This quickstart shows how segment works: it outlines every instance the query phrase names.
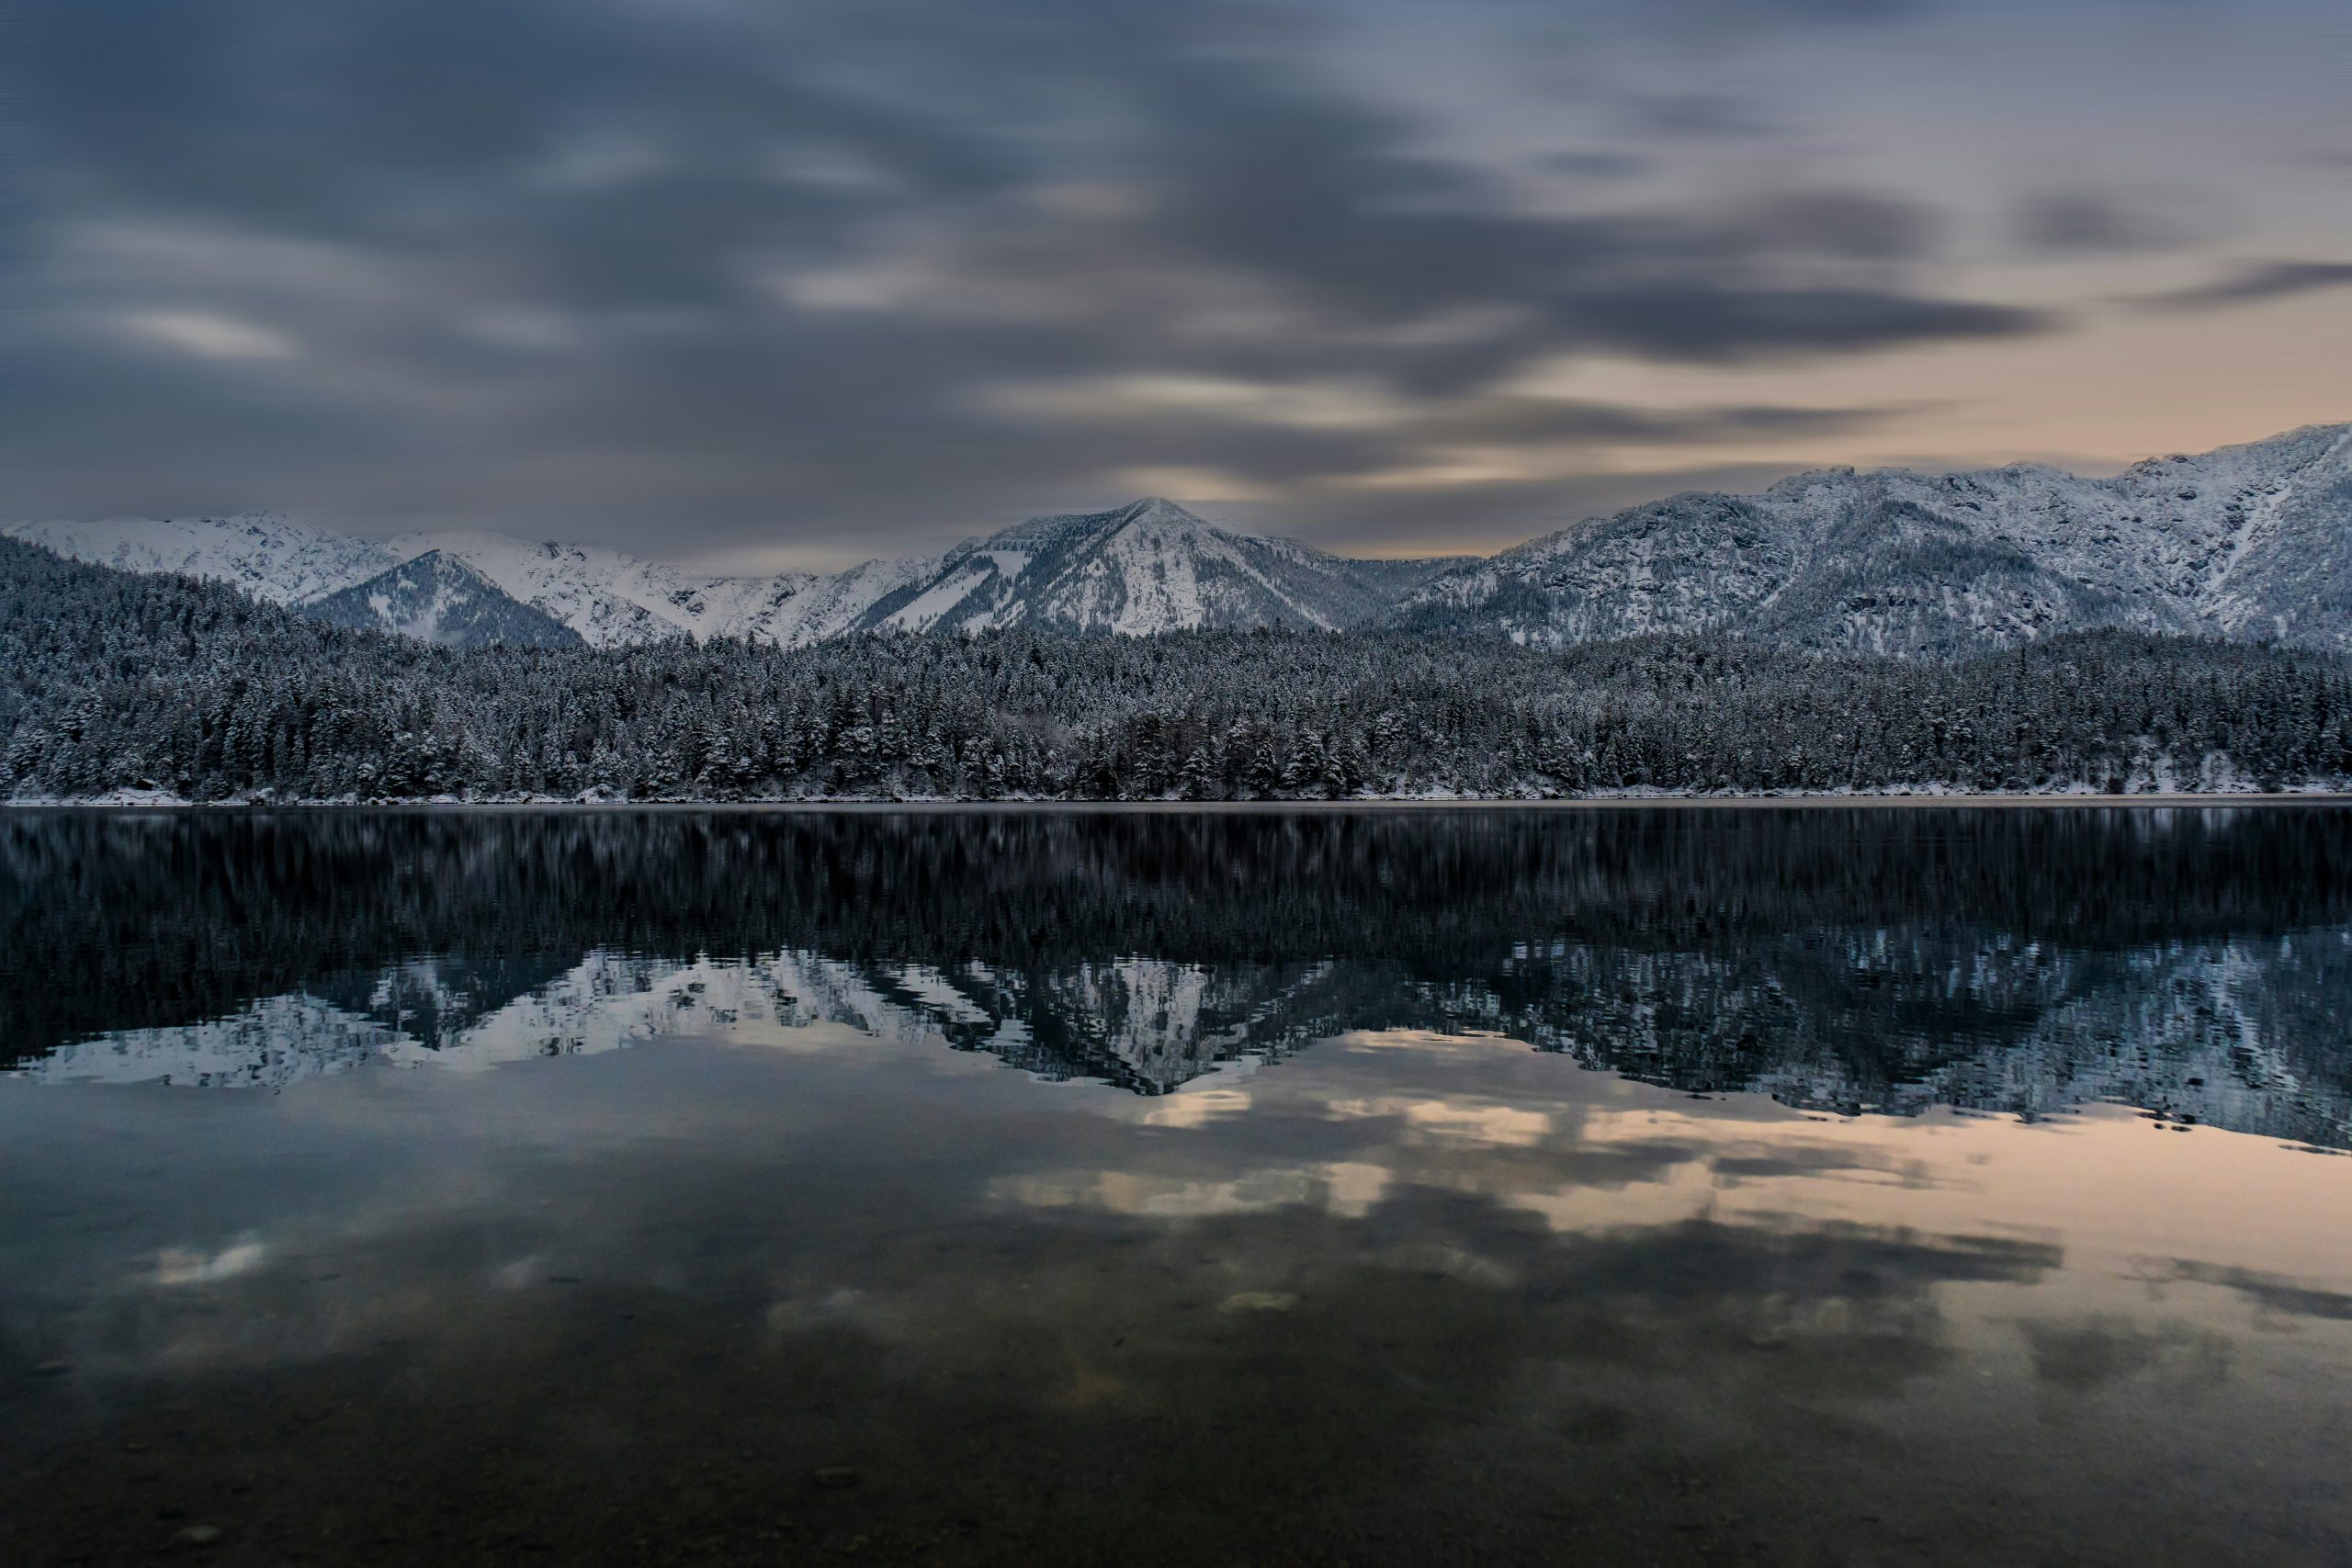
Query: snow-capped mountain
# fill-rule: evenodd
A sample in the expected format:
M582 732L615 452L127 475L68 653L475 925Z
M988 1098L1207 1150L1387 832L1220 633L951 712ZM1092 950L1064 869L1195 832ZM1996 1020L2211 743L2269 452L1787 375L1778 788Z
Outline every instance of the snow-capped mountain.
M940 560L925 556L869 561L838 574L704 575L601 547L525 540L483 531L411 533L380 543L335 534L276 512L254 512L221 517L25 522L0 531L75 559L141 573L175 573L230 582L260 601L299 606L315 604L430 553L469 570L492 589L568 627L591 646L608 647L679 637L740 637L793 646L856 630L873 603L935 572Z
M40 521L8 525L6 534L74 559L140 573L175 573L232 583L256 599L282 604L300 604L342 590L398 564L400 558L382 545L330 532L276 512L252 512L225 516L160 519L121 518L93 522Z
M769 576L698 575L607 548L548 542L536 544L493 534L435 533L398 536L386 547L400 558L432 550L461 561L515 598L569 626L592 646L609 647L684 637L734 637L791 647L853 630L872 603L936 567L933 558L870 561L831 577L790 572Z
M533 543L492 533L416 533L394 536L385 546L396 558L408 559L432 554L460 563L514 599L564 624L589 644L601 647L652 641L691 635L680 607L693 596L686 578L670 568L609 549L552 543Z
M1913 655L1962 654L2090 627L2119 626L2352 648L2352 425L2337 423L2200 455L2149 459L2109 479L2086 479L2038 464L1942 474L1834 468L1794 476L1757 495L1683 494L1577 525L1487 559L1358 560L1214 525L1156 496L1109 512L1038 517L935 557L873 560L838 574L700 575L606 548L473 533L418 533L374 544L265 512L221 518L18 523L6 533L81 560L142 572L180 572L231 581L260 599L299 606L320 601L431 552L602 648L669 638L733 637L794 646L858 631L962 632L1016 626L1136 635L1194 628L1397 626L1489 634L1550 645L1658 631L1732 630L1798 648Z
M301 605L304 614L338 625L382 630L441 645L462 648L577 646L582 639L578 632L538 608L519 602L460 559L434 549L359 582Z
M1065 630L1143 635L1183 629L1285 626L1331 629L1365 625L1386 614L1397 594L1413 585L1411 568L1344 559L1293 541L1227 532L1162 498L1149 497L1115 511L1035 518L951 552L933 573L875 604L865 624L885 630L965 632L1019 625Z
M2352 424L2307 427L2264 442L2144 461L2109 479L2086 479L2037 464L1949 474L1831 469L1793 476L1758 495L1684 494L1593 521L1440 575L1408 599L1399 616L1410 627L1500 632L1524 641L1556 644L1648 632L1728 628L1797 647L1905 654L1959 654L2087 627L2120 626L2352 647Z

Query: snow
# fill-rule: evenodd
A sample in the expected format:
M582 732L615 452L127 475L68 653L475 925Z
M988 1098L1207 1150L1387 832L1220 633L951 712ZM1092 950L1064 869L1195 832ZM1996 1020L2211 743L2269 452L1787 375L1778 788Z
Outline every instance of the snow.
M300 604L361 582L397 563L381 545L333 533L270 511L221 516L167 519L117 518L87 523L53 520L17 523L4 529L6 535L82 561L141 573L170 572L232 583L258 599L277 604Z
M387 547L403 561L434 551L466 564L505 592L564 623L597 648L693 636L689 617L673 607L673 595L691 590L676 571L615 550L552 543L535 544L491 533L434 533L398 536Z
M1196 626L1279 624L1327 627L1367 623L1389 607L1389 575L1294 543L1219 530L1165 498L1148 497L1114 512L1035 518L948 556L873 560L834 575L699 575L605 547L530 540L486 531L413 532L378 544L332 533L273 513L231 518L17 524L7 532L81 559L141 572L182 571L228 581L273 603L307 605L434 552L470 569L497 590L559 620L597 648L682 637L740 637L792 647L866 628L981 630L1023 623L1144 636ZM423 613L386 604L379 613L413 633L439 625Z
M549 542L533 543L492 533L406 535L389 543L403 558L435 548L463 561L506 592L568 625L594 647L613 647L673 638L744 637L787 647L842 634L874 603L901 586L911 573L926 573L937 563L925 557L899 562L873 561L827 578L791 572L767 576L699 575L607 548Z
M2083 479L2034 464L1940 475L1837 468L1794 476L1757 495L1685 494L1592 521L1437 576L1404 602L1408 624L1499 631L1523 642L1550 643L1724 626L1801 646L1894 653L1969 651L2099 625L2241 637L2284 624L2304 637L2352 646L2352 626L2317 586L2352 570L2352 544L2342 525L2344 497L2352 482L2352 426L2320 426L2205 454L2149 459L2109 479Z
M928 630L991 579L992 569L967 561L958 564L903 607L892 613L884 625L892 629L920 631Z
M950 624L966 632L1027 624L1068 630L1149 636L1193 628L1287 625L1328 629L1374 621L1390 606L1394 574L1381 567L1327 555L1295 542L1221 530L1164 498L1148 497L1114 512L1039 517L1012 526L949 557L912 599L889 614L883 624L896 629L931 629Z
M1832 468L1792 477L1755 496L1685 495L1635 508L1417 580L1390 562L1348 561L1295 542L1223 530L1159 496L1109 512L1035 517L942 557L874 560L837 574L701 575L601 547L528 541L492 532L418 532L377 545L266 512L225 517L17 523L7 534L86 561L143 572L180 571L230 582L270 602L306 605L435 550L603 648L673 638L745 637L788 647L867 629L978 631L1017 625L1143 637L1192 628L1275 625L1335 629L1388 622L1401 609L1407 626L1489 631L1529 644L1725 626L1797 646L1899 653L1972 651L2090 626L2295 638L2352 648L2352 611L2330 599L2330 583L2352 580L2352 534L2342 522L2352 482L2352 426L2335 424L2191 457L2154 457L2109 479L2085 479L2036 464L1948 474Z

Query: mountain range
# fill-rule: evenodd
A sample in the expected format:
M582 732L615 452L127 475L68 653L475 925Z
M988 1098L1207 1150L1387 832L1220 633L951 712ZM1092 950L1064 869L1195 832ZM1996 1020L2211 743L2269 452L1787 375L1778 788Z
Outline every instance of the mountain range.
M2143 461L2111 478L2090 479L2030 463L1940 475L1837 468L1792 476L1758 495L1683 494L1571 528L1438 577L1403 604L1407 625L1487 632L1549 646L1659 631L1730 630L1787 647L1863 653L1960 654L2019 644L2064 631L2116 627L2341 648L2352 645L2352 424L2309 426L2263 442Z
M1793 476L1754 496L1689 492L1583 523L1489 558L1363 560L1218 526L1156 496L1112 511L1035 518L936 556L873 560L837 574L698 575L609 549L483 534L416 533L378 542L340 536L274 512L187 519L18 523L6 533L75 558L120 569L227 580L261 600L458 646L582 641L603 648L680 637L742 637L790 647L857 632L970 632L1011 626L1127 635L1275 626L1335 630L1381 626L1503 637L1545 647L1650 632L1726 630L1789 648L1920 656L1953 656L2103 626L2352 649L2352 425L2334 423L2204 454L2153 458L2101 479L2031 464L1938 474L1834 468Z

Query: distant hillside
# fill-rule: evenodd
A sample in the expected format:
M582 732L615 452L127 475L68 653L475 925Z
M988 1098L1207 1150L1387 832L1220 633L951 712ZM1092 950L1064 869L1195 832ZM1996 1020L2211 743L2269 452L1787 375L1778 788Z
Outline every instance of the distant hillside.
M399 558L383 545L340 535L276 512L250 512L218 517L194 516L161 519L121 518L83 523L51 520L9 525L5 535L85 562L138 573L173 573L229 583L266 603L298 604L342 590L398 564Z
M1756 496L1689 493L1593 521L1440 575L1407 599L1396 620L1413 630L1497 634L1547 647L1654 632L1730 631L1795 649L1923 656L1957 656L2086 629L2117 627L2352 649L2352 425L2325 425L2203 455L2147 460L2109 479L2086 479L2037 465L1941 475L1834 469L1795 476Z
M302 614L340 626L372 628L454 648L577 646L583 640L576 631L544 612L517 601L460 560L432 550L355 585L300 606Z
M529 543L493 534L436 533L396 536L386 547L401 557L431 548L463 562L509 594L562 622L594 647L622 646L673 638L738 637L788 647L847 633L861 626L873 604L937 565L931 557L872 561L829 577L792 571L765 577L695 574L610 549L551 542Z

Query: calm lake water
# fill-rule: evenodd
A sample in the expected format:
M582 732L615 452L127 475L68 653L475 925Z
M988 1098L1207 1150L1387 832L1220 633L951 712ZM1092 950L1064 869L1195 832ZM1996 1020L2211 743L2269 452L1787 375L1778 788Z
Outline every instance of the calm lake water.
M6 813L0 841L0 1561L254 1562L771 1562L2081 1563L2352 1563L2352 810L2275 807L1155 813Z

